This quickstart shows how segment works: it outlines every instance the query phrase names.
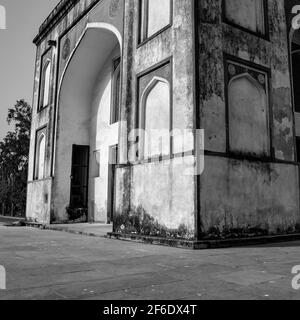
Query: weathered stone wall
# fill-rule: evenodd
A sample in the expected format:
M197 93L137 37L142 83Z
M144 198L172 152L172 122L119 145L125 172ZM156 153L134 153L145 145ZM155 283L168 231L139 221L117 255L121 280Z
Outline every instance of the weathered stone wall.
M138 45L138 1L125 0L124 56L123 81L123 96L122 119L127 121L127 127L121 127L120 137L124 137L135 127L138 104L138 75L167 59L172 58L172 69L173 129L194 129L194 94L193 89L194 77L193 52L194 48L193 27L193 2L189 0L173 0L173 24L155 37L145 43ZM131 166L121 166L117 171L117 215L114 227L117 232L139 233L143 234L194 239L195 233L195 204L194 197L195 185L193 176L184 176L183 171L190 168L191 164L185 164L181 166L176 166L176 159L167 162L141 163ZM121 139L121 155L126 155L131 146ZM140 230L138 225L148 225L144 230Z
M263 163L244 160L245 161L219 157L207 156L205 160L206 164L204 173L201 177L201 220L204 233L210 233L212 229L216 229L221 232L225 230L235 230L246 231L250 229L255 229L272 233L282 233L288 231L293 231L299 221L299 211L298 168L295 166L276 163Z
M46 224L50 223L50 213L49 209L51 204L52 186L52 179L46 179L41 181L29 182L27 189L27 215L26 217L34 221L38 221L38 222Z
M300 219L299 208L299 194L298 167L295 161L294 123L291 96L291 85L290 80L288 42L285 11L283 0L268 0L268 25L269 32L264 38L222 21L222 0L200 0L199 5L198 43L200 55L198 59L200 112L199 117L201 128L205 129L206 162L200 188L202 231L207 233L211 227L221 230L225 228L245 228L245 226L256 227L272 232L279 230L285 231L289 228L293 229ZM252 158L242 150L237 154L229 151L227 119L226 90L226 73L225 64L226 54L240 59L239 63L252 63L270 72L269 87L270 128L271 156L260 156ZM241 0L240 7L244 6ZM254 143L250 140L249 145Z

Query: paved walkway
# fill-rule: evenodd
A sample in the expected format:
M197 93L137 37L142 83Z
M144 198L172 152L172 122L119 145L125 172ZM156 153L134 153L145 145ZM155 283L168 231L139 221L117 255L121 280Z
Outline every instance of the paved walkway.
M47 226L47 229L51 230L62 231L71 233L84 235L98 237L104 237L108 234L106 233L112 232L112 225L110 224L87 223L86 223L81 223L83 224L61 224L55 225L55 224Z
M211 250L194 251L134 243L54 231L29 228L15 228L0 226L0 264L6 268L7 276L7 291L0 290L0 299L99 299L103 300L120 299L276 299L300 299L300 291L293 290L291 284L293 276L291 272L293 266L300 265L300 242L253 247Z
M24 218L20 218L5 216L1 216L0 214L0 226L3 225L7 224L11 224L15 222L22 221L26 220Z

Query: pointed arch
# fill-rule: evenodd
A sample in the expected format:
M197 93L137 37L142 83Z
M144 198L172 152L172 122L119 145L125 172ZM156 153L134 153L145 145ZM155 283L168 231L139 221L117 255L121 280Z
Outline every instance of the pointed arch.
M169 81L160 77L154 76L145 88L141 96L140 111L140 129L143 129L144 135L141 148L143 158L158 156L166 156L170 154L170 141L171 119L171 108L170 85Z
M87 24L84 30L78 40L74 48L71 52L62 71L58 84L56 107L55 116L54 137L57 135L58 117L61 101L64 83L67 82L66 80L68 72L72 71L73 67L72 66L74 61L80 56L84 57L81 51L88 47L84 43L88 42L91 47L91 41L96 47L94 52L98 52L98 57L93 55L89 62L89 63L93 63L98 64L99 70L95 68L91 71L85 71L84 74L89 74L89 80L85 83L92 83L96 81L91 79L97 77L101 66L98 60L104 52L99 53L100 50L108 49L100 45L102 44L101 38L106 35L110 34L113 36L110 38L114 38L117 40L115 42L119 44L121 60L122 56L123 43L122 36L119 30L114 26L108 23L100 22L93 22ZM57 142L55 139L53 142L52 162L51 166L52 174L53 176L55 173L55 162L56 156ZM83 66L88 62L84 61L80 64ZM86 84L82 83L82 87ZM95 39L95 42L90 40Z
M43 67L42 73L41 94L41 103L40 108L43 108L49 105L50 97L50 90L51 70L51 60L49 59L47 59Z
M41 130L37 132L36 150L35 161L35 180L40 180L44 179L45 173L45 163L46 143L46 135L44 131L45 130Z
M147 98L152 90L154 89L154 87L160 83L167 85L169 93L170 96L170 85L169 81L165 79L160 77L154 76L150 82L148 84L144 90L141 97L141 104L140 111L141 109L140 117L141 115L140 122L140 128L145 129L147 129L145 127L146 103Z
M102 30L100 29L112 32L116 37L120 46L121 55L122 57L122 47L123 49L122 42L122 36L118 29L114 26L110 24L102 22L94 22L92 23L88 23L82 34L76 44L75 47L70 54L65 66L63 70L61 78L59 82L59 87L58 91L60 94L62 84L66 73L73 58L75 54L79 48L84 38L89 30L97 29Z
M253 77L249 74L250 73L245 72L243 73L242 73L233 77L229 82L229 83L228 87L229 85L230 87L231 83L241 78L246 78L259 90L265 93L265 91L261 84Z
M113 61L120 56L122 64L122 38L117 28L107 23L98 23L89 23L76 43L75 48L71 51L59 76L56 107L53 149L51 161L52 174L56 180L59 195L55 199L55 211L58 216L63 216L66 205L79 205L72 200L76 197L83 199L89 211L89 218L98 221L105 221L105 214L112 208L108 200L108 184L110 180L110 170L114 170L109 166L108 151L109 145L117 145L119 136L119 123L110 124L110 117L112 94L112 81ZM77 182L69 176L75 177L78 170L76 166L76 156L72 156L74 146L84 146L88 157L88 165L84 164L81 170L83 172ZM79 181L80 188L76 187ZM99 154L100 158L96 159Z
M268 124L269 120L268 115L268 98L265 90L256 79L247 73L243 73L234 77L229 81L228 88L228 104L229 109L228 113L229 125L229 139L230 149L232 152L245 153L257 156L262 154L266 155L269 154L269 133Z

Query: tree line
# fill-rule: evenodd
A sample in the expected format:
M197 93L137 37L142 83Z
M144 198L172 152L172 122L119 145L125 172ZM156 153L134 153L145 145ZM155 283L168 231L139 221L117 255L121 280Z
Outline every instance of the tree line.
M31 121L32 113L31 106L23 99L17 101L14 107L8 110L7 123L13 127L13 130L8 132L4 138L0 143L0 215L14 216L19 217L25 217L26 205L27 183L29 152Z

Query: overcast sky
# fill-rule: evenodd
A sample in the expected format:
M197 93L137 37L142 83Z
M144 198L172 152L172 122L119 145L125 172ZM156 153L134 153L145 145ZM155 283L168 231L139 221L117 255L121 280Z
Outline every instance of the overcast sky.
M6 8L7 30L0 30L0 140L4 137L8 129L6 122L7 111L9 107L13 106L16 100L24 98L31 106L32 100L33 83L34 75L35 45L31 42L37 33L39 27L44 20L50 13L53 8L61 1L59 0L0 0L0 4Z

